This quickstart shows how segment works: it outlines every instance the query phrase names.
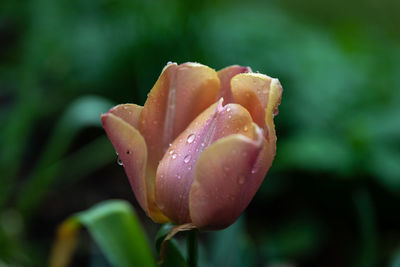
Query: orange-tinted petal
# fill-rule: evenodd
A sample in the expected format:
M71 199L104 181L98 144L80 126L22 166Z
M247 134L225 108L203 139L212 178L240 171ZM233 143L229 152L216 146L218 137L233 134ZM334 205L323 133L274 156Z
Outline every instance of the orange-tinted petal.
M129 124L136 129L140 128L139 127L139 120L141 112L143 108L144 107L134 104L120 104L110 109L109 113L111 113L120 118Z
M191 187L189 199L189 206L192 223L197 227L203 229L222 229L232 224L241 214L250 202L261 183L271 163L272 162L260 157L266 156L262 152L266 142L261 129L254 123L253 128L256 133L256 140L251 139L241 135L232 135L219 140L203 152L198 161L195 172L195 179Z
M111 113L102 114L101 118L103 126L118 155L119 159L123 164L125 170L136 198L143 210L148 214L148 206L146 192L145 171L147 160L147 150L145 140L137 130L121 118Z
M272 141L276 141L275 127L273 119L274 119L274 116L278 114L278 106L280 105L282 93L283 91L282 87L278 79L272 79L269 92L268 103L266 110L265 119L267 127L268 125L269 139Z
M142 111L140 121L140 131L145 138L149 151L149 161L151 166L156 167L169 145L189 124L195 117L215 102L216 97L219 87L219 80L216 72L212 69L206 66L195 63L187 63L179 65L173 63L166 66L163 70L160 76L150 93Z
M194 176L194 170L199 157L204 150L217 140L226 136L239 133L242 136L247 136L252 139L254 134L252 130L253 123L249 112L241 106L236 104L229 104L222 107L222 98L219 102L213 105L197 117L178 138L174 141L161 161L157 171L156 184L155 188L156 196L156 201L161 211L175 222L180 224L190 222L188 199L190 189Z
M234 103L234 101L231 90L231 79L236 75L240 73L251 72L251 68L249 67L243 67L238 65L234 65L225 68L218 71L218 76L220 80L220 90L219 90L217 99L223 98L224 100L224 104Z
M235 102L240 104L247 108L251 114L254 120L260 127L264 128L265 122L265 110L267 107L270 88L270 84L272 79L268 76L262 74L256 73L242 73L244 74L239 74L232 78L231 84L232 88L232 92Z
M147 147L144 139L137 129L139 125L139 119L143 107L133 104L122 104L113 108L106 114L102 116L103 125L109 138L113 144L125 169L136 198L141 206L152 220L158 222L166 222L170 220L159 210L154 201L154 186L155 172L156 168L152 168L147 163ZM127 151L133 151L134 148L138 153L127 153Z

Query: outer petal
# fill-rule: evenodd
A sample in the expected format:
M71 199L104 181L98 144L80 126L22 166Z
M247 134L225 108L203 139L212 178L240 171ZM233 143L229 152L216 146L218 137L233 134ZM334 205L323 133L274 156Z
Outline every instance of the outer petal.
M139 122L139 118L143 107L133 104L123 104L115 107L101 117L103 126L119 157L123 165L136 198L147 215L157 222L164 222L168 220L157 207L154 202L154 192L153 183L156 172L148 168L147 161L147 147L144 139L137 129Z
M233 97L234 97L235 103L239 103L249 110L254 120L260 127L264 128L265 122L265 110L267 107L271 81L273 79L268 76L262 74L256 73L242 73L244 74L239 74L232 78L231 84Z
M186 63L178 66L175 62L166 66L162 72L158 80L152 89L142 111L140 121L140 131L145 138L149 151L149 161L151 166L156 167L169 145L189 124L195 117L215 102L216 97L219 87L219 80L216 72L212 69L206 66L195 63Z
M231 90L231 79L236 75L240 73L251 72L252 72L250 67L243 67L238 65L234 65L225 68L218 71L218 76L220 80L221 85L220 86L220 90L219 90L217 99L223 98L224 100L224 104L233 103L234 103L234 101Z
M270 133L269 137L271 141L276 141L275 127L273 119L278 113L278 106L280 105L282 93L283 91L282 87L278 79L272 79L270 87L268 104L266 109L265 120L268 127L268 132Z
M122 162L127 175L136 198L140 205L147 214L148 212L148 206L146 194L145 171L147 160L147 150L145 141L139 132L128 123L121 118L113 114L113 109L110 112L101 116L102 123L105 130L117 153L119 158Z
M109 112L125 121L126 122L136 129L140 128L139 127L139 118L142 111L143 107L135 104L121 104L112 108Z
M189 201L191 221L196 227L204 229L222 229L232 224L241 214L250 202L261 183L273 157L267 162L265 158L260 162L260 157L266 141L260 128L255 124L253 124L257 135L257 140L253 140L241 135L233 135L219 140L204 151L199 160L195 172L196 176L191 188ZM263 170L259 169L262 162Z
M252 139L254 134L252 130L253 123L249 112L241 106L236 104L229 104L223 107L221 98L218 104L214 104L195 119L188 127L173 143L161 161L157 171L156 184L155 190L156 194L156 201L160 209L170 218L174 221L180 224L190 222L189 209L188 201L190 188L193 181L195 166L203 150L219 139L229 135L239 133L243 136L247 136Z

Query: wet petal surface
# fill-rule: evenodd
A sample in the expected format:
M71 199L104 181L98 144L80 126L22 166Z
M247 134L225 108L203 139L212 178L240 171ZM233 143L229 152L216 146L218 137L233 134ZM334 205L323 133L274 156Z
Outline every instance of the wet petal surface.
M196 227L203 229L221 229L226 227L233 223L240 215L250 202L262 181L264 177L268 163L260 159L264 145L266 141L260 128L254 123L251 131L257 132L256 140L250 139L241 135L232 135L219 140L212 145L201 155L195 170L195 179L191 187L189 202L190 215L193 223ZM263 163L263 169L260 169L259 163Z
M140 119L140 131L145 138L149 151L149 164L156 167L163 156L169 145L189 124L192 120L208 107L214 103L219 89L219 80L216 72L212 69L206 66L195 63L187 63L179 65L173 63L166 66L152 89L144 106Z
M190 221L188 200L190 188L194 177L194 170L200 156L204 150L217 140L226 136L234 134L240 134L249 138L253 138L254 133L252 130L253 123L249 112L241 106L236 104L229 104L222 107L222 98L219 102L213 105L194 120L184 132L174 141L161 161L157 171L156 184L156 201L159 207L169 218L178 223L186 223Z

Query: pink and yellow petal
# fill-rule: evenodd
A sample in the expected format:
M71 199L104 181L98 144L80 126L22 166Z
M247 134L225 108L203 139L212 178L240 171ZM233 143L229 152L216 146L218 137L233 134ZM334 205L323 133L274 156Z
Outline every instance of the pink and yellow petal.
M157 171L155 192L156 196L156 201L160 209L170 218L175 222L180 224L190 222L188 199L190 189L194 176L194 169L198 159L204 150L217 140L229 135L235 134L239 134L244 137L253 138L255 133L252 131L253 123L251 117L247 110L241 106L236 104L229 104L222 107L222 98L219 102L213 105L198 116L178 138L174 141L161 161Z
M211 105L215 101L219 86L219 80L216 72L212 69L206 66L195 63L187 63L179 65L173 63L167 65L163 70L159 78L149 94L140 117L140 131L145 138L149 151L149 161L151 166L156 167L169 145L189 124L194 118Z
M230 225L237 219L247 206L255 194L254 188L262 182L265 174L254 168L258 168L257 164L265 142L262 131L256 124L253 124L252 131L254 130L256 141L240 134L231 135L219 140L206 149L200 157L196 166L195 173L195 178L192 184L189 197L189 202L190 216L193 224L198 228L211 230L222 229Z
M119 159L123 165L136 198L142 208L148 213L147 191L145 177L145 172L147 161L147 150L145 141L141 134L132 126L121 118L111 113L102 114L101 118L103 126L118 155Z
M134 104L120 104L110 109L109 113L111 113L120 118L129 124L136 129L139 129L139 120L141 112L143 108L144 107Z
M238 74L247 72L251 72L251 71L250 67L243 67L238 65L234 65L225 68L218 71L218 76L220 80L220 90L219 90L217 99L223 98L224 100L224 104L234 103L234 100L231 89L231 79Z
M274 120L274 116L278 114L278 106L280 105L282 93L283 91L282 87L278 79L272 79L270 87L269 95L268 100L269 98L268 104L266 109L265 120L266 123L269 129L268 130L271 134L272 141L276 141L275 129Z

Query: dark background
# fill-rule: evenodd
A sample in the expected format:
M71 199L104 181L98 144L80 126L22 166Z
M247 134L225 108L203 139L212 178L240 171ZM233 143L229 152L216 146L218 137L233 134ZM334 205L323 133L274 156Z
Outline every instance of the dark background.
M57 226L71 214L88 208L102 200L113 198L126 199L134 205L151 241L158 226L150 221L138 207L122 168L116 164L116 156L100 125L99 115L118 103L144 103L146 96L166 63L196 61L217 69L234 64L249 66L254 70L280 79L284 90L279 116L275 119L278 138L277 155L264 183L239 222L222 234L236 231L231 253L238 252L230 259L218 257L222 246L214 240L213 233L202 233L202 258L217 267L230 261L231 266L400 266L400 82L400 2L396 0L339 1L231 1L47 0L24 1L2 0L0 10L0 266L45 266ZM87 234L78 249L74 266L108 266Z

